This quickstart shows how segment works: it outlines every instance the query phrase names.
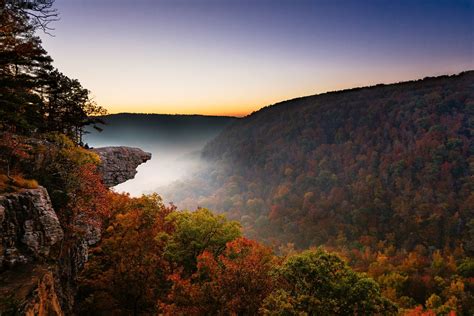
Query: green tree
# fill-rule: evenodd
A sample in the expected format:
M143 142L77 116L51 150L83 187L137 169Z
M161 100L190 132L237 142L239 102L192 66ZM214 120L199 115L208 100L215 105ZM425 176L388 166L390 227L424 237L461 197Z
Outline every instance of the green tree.
M206 250L218 256L225 248L227 243L241 236L241 228L239 223L232 221L227 221L225 217L221 215L216 215L204 208L200 208L193 212L175 212L170 214L166 219L168 223L174 225L175 229L174 234L161 233L156 238L165 242L165 257L171 262L178 266L182 266L186 275L190 275L196 271L197 257Z
M343 260L335 255L320 249L314 251L306 251L300 254L290 256L277 271L278 276L281 287L268 296L264 302L261 312L266 315L350 315L391 314L395 314L397 309L395 305L382 296L378 285L374 280L351 270Z

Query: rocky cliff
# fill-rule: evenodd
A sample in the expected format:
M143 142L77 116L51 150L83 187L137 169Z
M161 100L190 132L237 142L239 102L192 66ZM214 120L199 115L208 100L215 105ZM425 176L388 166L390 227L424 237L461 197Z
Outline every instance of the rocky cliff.
M1 229L0 234L1 238L0 243L0 271L13 267L18 264L31 263L29 262L40 261L48 257L53 246L63 239L63 231L61 227L57 216L51 205L50 199L46 189L39 187L40 188L26 190L16 193L7 194L0 196L0 225Z
M89 247L99 241L101 232L91 227L84 227L85 234L73 245L64 250L62 244L64 233L57 216L52 206L47 190L41 186L36 189L25 189L18 192L4 194L0 195L0 315L58 315L71 314L74 300L76 278L87 260ZM137 148L123 147L106 147L93 150L101 157L100 171L107 186L111 187L134 177L137 172L136 167L150 159L152 155Z
M120 146L116 147L104 147L91 149L98 154L101 160L99 167L99 171L102 175L104 184L108 187L112 187L128 180L133 179L137 172L136 168L141 164L151 159L151 153L145 152L138 148Z
M55 287L54 274L56 267L50 264L58 250L64 234L56 214L52 207L48 193L42 186L35 189L29 189L14 193L5 194L0 196L0 269L4 273L0 273L0 315L17 312L21 315L63 315Z

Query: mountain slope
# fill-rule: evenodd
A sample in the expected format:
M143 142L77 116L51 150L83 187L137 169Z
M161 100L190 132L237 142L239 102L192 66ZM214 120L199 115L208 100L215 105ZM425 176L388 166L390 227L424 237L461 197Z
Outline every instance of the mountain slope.
M473 151L474 72L470 71L454 76L446 76L390 85L385 85L334 92L291 100L267 107L231 125L205 147L203 156L213 162L213 168L203 172L202 180L191 181L187 190L174 200L179 203L182 197L200 191L195 197L199 205L224 211L243 222L249 235L270 241L293 242L302 247L323 244L374 244L382 240L399 248L412 249L418 245L437 248L453 248L462 243L460 238L469 235L468 225L473 216L474 197L472 193Z

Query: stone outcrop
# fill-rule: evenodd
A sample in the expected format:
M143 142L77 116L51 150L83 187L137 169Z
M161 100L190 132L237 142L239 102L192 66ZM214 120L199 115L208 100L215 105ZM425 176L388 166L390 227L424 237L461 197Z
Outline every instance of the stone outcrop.
M104 147L91 149L98 154L101 160L99 167L99 171L102 175L104 184L109 188L126 181L134 178L137 172L136 168L141 164L151 159L151 153L145 152L138 148L120 146L116 147Z
M64 235L56 213L53 209L47 190L41 186L36 189L27 189L18 192L0 195L0 313L16 312L20 315L55 315L70 314L73 306L76 288L76 279L87 260L90 246L96 244L100 239L100 230L85 223L77 223L84 230L82 236L66 249L59 249Z
M47 258L53 246L63 239L63 232L56 214L52 207L50 199L46 189L39 187L40 188L24 190L20 192L2 195L0 197L0 271L14 266L18 264L36 261Z
M87 260L90 246L96 244L100 239L100 230L87 224L78 223L83 229L83 235L66 248L61 247L64 234L57 215L52 206L47 190L41 186L35 189L26 189L12 193L0 194L0 315L6 314L25 315L71 315L77 286L76 281L79 274ZM93 150L101 157L101 163L99 169L103 176L104 183L109 187L133 178L137 172L136 167L150 159L152 155L137 148L123 147L106 147Z
M0 275L0 316L2 312L22 315L63 315L57 293L55 274L59 270L57 266L47 264L56 254L64 235L56 213L53 209L48 193L45 188L39 187L35 189L26 189L18 192L0 195L0 271L4 271Z

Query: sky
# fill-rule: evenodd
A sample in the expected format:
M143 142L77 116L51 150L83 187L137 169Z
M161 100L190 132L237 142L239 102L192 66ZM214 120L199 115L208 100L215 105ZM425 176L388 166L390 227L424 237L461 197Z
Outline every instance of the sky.
M270 104L301 96L354 87L411 80L431 76L456 73L474 68L474 0L427 1L423 0L316 0L312 1L294 0L55 0L61 20L52 24L54 37L41 34L44 46L55 61L54 65L71 78L79 79L83 86L89 89L97 102L111 113L126 112L223 115L243 116Z

